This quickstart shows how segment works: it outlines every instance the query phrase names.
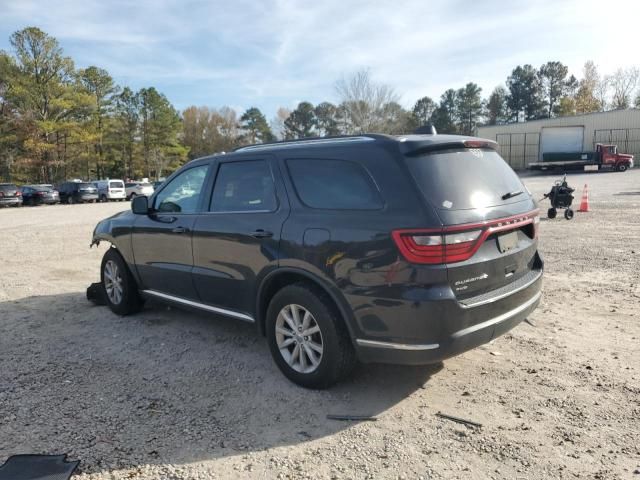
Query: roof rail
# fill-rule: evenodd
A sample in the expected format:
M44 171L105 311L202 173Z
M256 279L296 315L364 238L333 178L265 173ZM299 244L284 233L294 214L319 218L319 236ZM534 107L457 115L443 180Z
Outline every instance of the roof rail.
M270 149L281 148L288 148L300 146L308 146L334 144L347 143L366 142L375 141L374 136L364 136L353 136L316 138L292 140L277 142L251 145L237 148L233 151L235 152Z

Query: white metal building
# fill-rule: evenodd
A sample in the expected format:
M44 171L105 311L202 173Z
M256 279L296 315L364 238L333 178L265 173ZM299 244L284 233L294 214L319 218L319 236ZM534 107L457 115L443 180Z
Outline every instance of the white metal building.
M477 127L477 136L499 142L501 154L515 170L526 168L529 163L541 161L543 153L548 152L594 151L596 143L613 144L618 145L618 152L634 154L636 159L635 164L638 165L640 156L640 109L627 109L531 121L523 123Z

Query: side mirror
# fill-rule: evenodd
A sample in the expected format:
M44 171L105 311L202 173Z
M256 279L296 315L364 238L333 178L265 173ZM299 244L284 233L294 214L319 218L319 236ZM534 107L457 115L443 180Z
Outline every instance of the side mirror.
M146 215L149 213L148 198L145 196L135 196L131 203L131 208L133 213L139 215Z

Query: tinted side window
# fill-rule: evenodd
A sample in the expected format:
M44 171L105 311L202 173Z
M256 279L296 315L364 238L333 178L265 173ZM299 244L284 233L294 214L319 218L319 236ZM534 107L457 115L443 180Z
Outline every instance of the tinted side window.
M195 213L197 210L202 189L209 165L201 165L201 166L190 168L177 175L157 196L154 201L155 209L160 212L187 213Z
M274 183L270 167L266 161L262 160L246 161L220 164L212 195L211 212L217 212L274 211L277 207Z
M341 160L315 159L291 159L286 162L293 183L299 198L308 207L320 209L359 210L377 210L384 206L378 190L367 171L361 166L354 162Z

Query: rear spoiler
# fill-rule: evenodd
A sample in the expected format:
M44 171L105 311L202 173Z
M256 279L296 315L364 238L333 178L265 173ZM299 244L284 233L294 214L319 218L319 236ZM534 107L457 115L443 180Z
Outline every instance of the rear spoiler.
M402 153L408 156L423 154L425 152L449 149L463 149L467 148L499 150L499 146L496 142L487 139L465 138L463 137L457 140L442 142L438 142L408 139L400 142L400 149Z

